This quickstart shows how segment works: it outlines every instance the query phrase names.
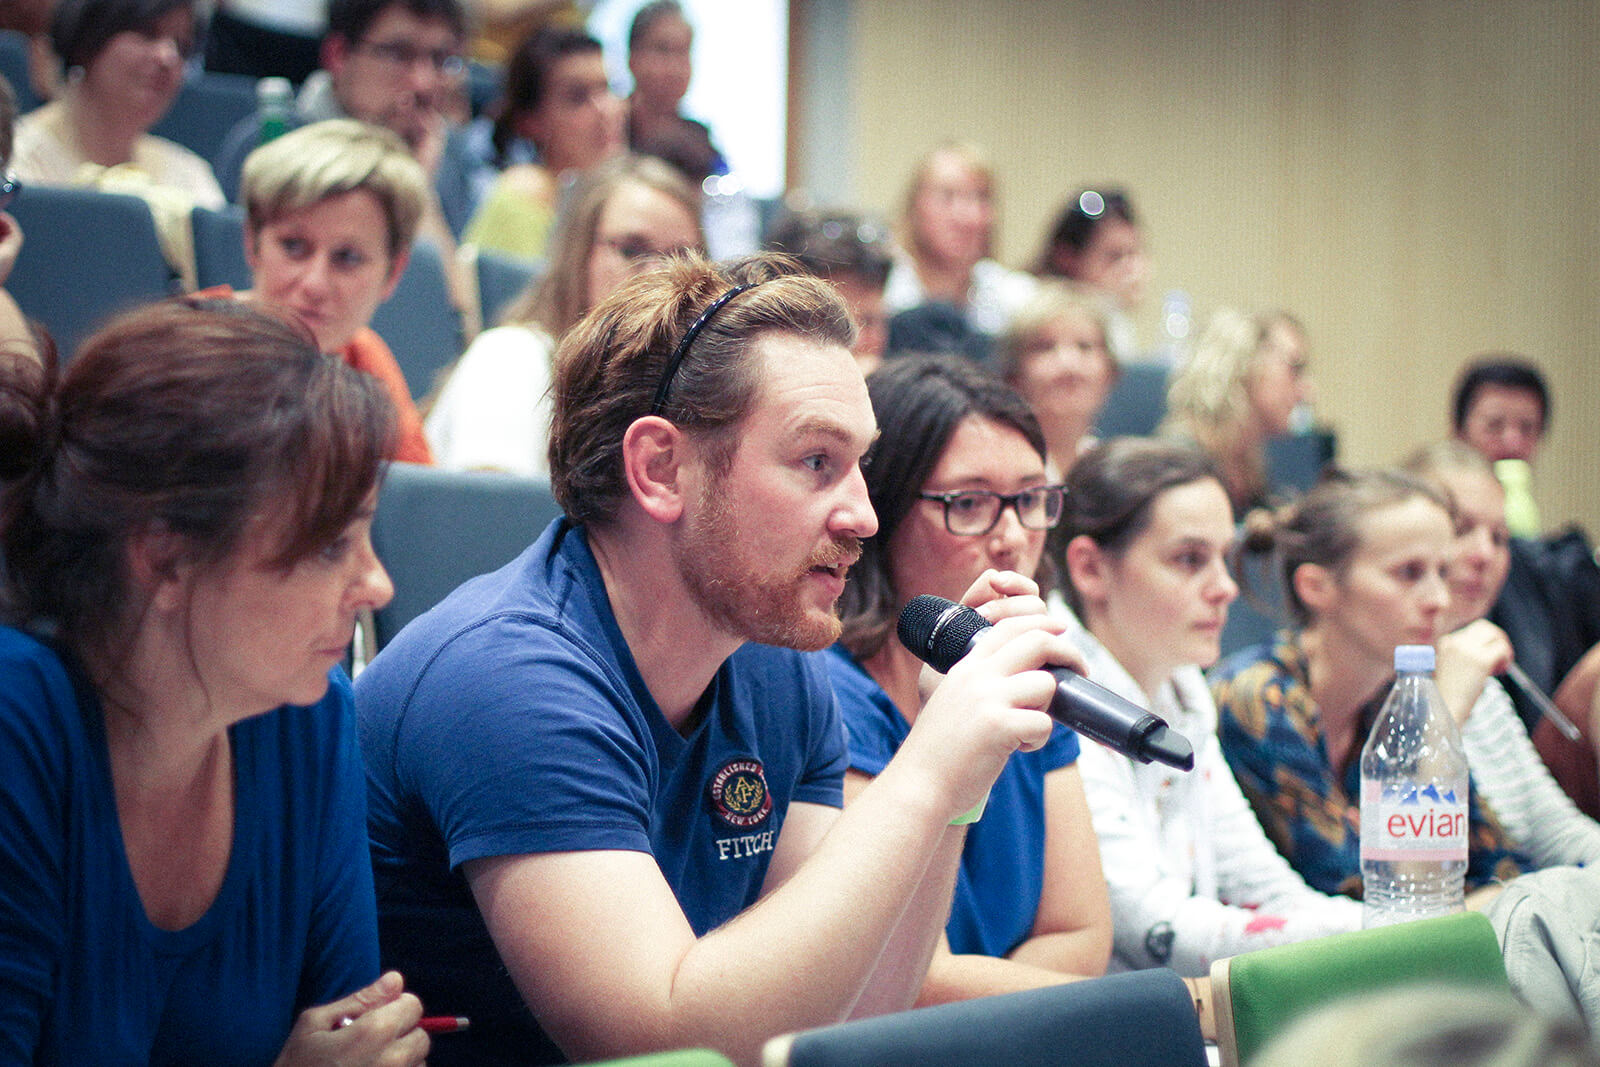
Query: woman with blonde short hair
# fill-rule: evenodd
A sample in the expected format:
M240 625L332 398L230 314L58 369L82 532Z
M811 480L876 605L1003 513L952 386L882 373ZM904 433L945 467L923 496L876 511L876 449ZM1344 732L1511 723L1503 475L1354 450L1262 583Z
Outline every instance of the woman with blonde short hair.
M254 281L253 290L241 296L280 306L302 319L322 351L382 380L399 415L400 439L394 459L425 463L432 460L410 389L389 347L368 324L379 305L392 294L408 262L411 245L430 192L426 175L398 136L387 130L347 118L303 126L255 150L245 161L240 194L247 211L245 250Z
M1007 331L996 340L995 369L1028 402L1043 428L1048 448L1048 462L1053 477L1062 477L1081 453L1097 443L1091 434L1096 418L1120 376L1122 368L1110 350L1106 314L1099 303L1081 291L1053 282L1043 283L1035 297L1021 309Z

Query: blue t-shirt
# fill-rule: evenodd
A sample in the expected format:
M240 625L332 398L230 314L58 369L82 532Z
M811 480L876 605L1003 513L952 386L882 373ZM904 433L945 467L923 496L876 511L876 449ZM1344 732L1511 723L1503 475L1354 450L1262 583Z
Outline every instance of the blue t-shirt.
M231 853L221 889L205 915L184 930L165 931L149 923L122 842L100 706L91 688L55 651L17 630L0 627L0 1063L266 1065L275 1061L300 1010L345 996L376 978L378 955L371 870L365 842L365 796L347 681L335 671L326 698L310 708L287 707L237 723L229 730L235 772L235 822Z
M687 738L673 730L646 688L620 631L583 529L558 519L515 562L466 584L399 634L360 676L356 688L363 752L368 764L371 839L385 964L401 968L430 1011L470 1016L471 1031L435 1041L430 1063L553 1062L559 1055L522 1004L491 941L459 866L476 858L577 850L629 849L653 855L698 936L731 919L757 900L788 805L797 801L841 806L845 757L843 733L821 657L746 644L723 664L697 705L698 723Z
M1031 935L1043 887L1045 830L1044 779L1049 772L1075 763L1080 752L1077 733L1058 724L1046 745L1036 751L1013 753L992 787L983 817L968 829L947 932L952 952L1004 957ZM873 777L882 772L911 729L888 696L842 645L834 645L826 654L829 672L846 727L851 768Z

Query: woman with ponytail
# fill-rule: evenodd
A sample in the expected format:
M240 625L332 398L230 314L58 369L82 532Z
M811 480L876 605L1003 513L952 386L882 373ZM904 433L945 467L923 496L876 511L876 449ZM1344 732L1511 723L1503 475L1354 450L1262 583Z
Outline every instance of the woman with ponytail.
M1394 648L1403 644L1437 644L1444 632L1450 599L1448 576L1456 523L1447 497L1407 473L1381 471L1331 474L1297 502L1276 511L1260 509L1247 516L1243 550L1271 554L1292 623L1271 642L1244 649L1224 660L1211 675L1224 753L1269 835L1308 883L1324 892L1360 896L1359 756L1393 677ZM1468 891L1517 875L1530 864L1473 787L1470 808ZM1441 651L1437 677L1446 705L1462 719L1483 686L1480 673L1475 684Z

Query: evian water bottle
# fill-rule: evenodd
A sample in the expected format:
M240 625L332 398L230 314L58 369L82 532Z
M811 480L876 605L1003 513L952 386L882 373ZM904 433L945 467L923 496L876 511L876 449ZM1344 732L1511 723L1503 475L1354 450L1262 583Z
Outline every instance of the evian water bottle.
M1361 753L1361 863L1364 891L1364 926L1373 927L1462 910L1468 834L1468 766L1457 727L1434 682L1435 649L1427 645L1406 645L1395 648L1396 679Z

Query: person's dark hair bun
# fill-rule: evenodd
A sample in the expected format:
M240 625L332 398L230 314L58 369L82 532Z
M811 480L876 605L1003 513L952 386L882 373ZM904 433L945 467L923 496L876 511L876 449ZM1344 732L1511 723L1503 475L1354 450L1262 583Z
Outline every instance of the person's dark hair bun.
M0 482L13 482L35 468L47 446L48 428L52 415L55 378L53 357L42 360L35 353L15 347L0 347Z

